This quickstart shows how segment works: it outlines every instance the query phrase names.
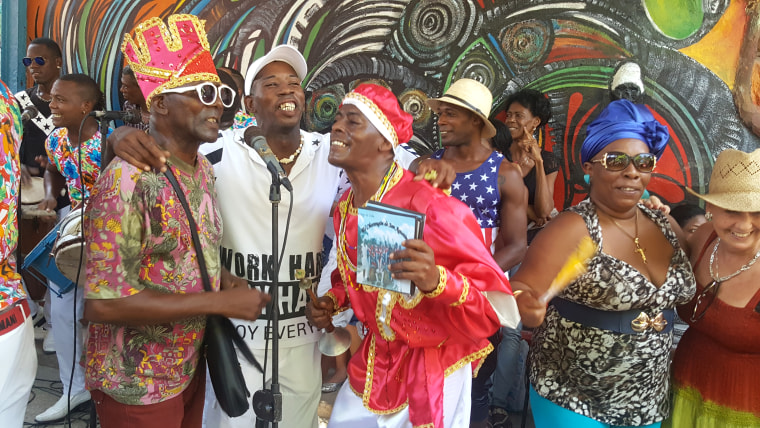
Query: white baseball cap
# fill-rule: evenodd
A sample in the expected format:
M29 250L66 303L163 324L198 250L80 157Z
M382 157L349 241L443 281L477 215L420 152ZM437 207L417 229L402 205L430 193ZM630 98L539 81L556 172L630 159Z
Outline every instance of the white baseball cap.
M302 54L295 48L289 45L277 45L270 52L254 61L248 68L245 79L245 95L251 95L251 88L254 80L261 70L267 65L273 62L279 61L287 63L293 68L300 80L305 79L307 72L307 64Z

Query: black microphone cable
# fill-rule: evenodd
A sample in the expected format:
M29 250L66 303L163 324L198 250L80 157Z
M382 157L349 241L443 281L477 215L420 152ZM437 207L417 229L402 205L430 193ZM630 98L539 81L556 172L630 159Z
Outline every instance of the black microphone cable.
M79 250L79 261L73 289L73 323L74 321L73 336L74 346L71 370L69 377L69 389L67 395L67 413L65 423L69 428L71 428L71 387L73 383L74 373L76 368L77 348L77 329L79 328L77 318L77 301L79 284L84 252L85 243L83 242ZM83 240L84 238L84 215L86 198L85 196L84 173L82 166L82 134L83 128L87 120L93 114L87 114L80 124L77 148L78 152L78 163L79 183L81 199L80 226ZM95 428L97 422L91 416L90 421L90 427ZM100 139L104 139L103 134ZM90 406L94 406L93 402Z

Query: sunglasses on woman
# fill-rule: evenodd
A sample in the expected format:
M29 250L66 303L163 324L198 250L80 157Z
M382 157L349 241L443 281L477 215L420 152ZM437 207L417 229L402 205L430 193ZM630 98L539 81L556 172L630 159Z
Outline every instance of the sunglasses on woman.
M32 63L33 60L36 63L40 66L44 66L46 62L45 58L41 57L42 56L38 56L33 58L27 57L22 58L22 62L25 67L29 67Z
M602 159L592 160L592 163L601 163L604 168L610 171L621 171L627 168L632 161L634 166L639 172L648 173L652 172L656 164L656 156L651 153L643 153L631 156L621 152L608 152L603 155Z
M205 82L192 86L169 89L165 89L160 93L178 93L183 94L195 90L200 100L203 104L211 106L216 102L217 96L219 97L224 107L231 107L233 104L235 96L235 91L229 86L223 84L218 86L210 82Z

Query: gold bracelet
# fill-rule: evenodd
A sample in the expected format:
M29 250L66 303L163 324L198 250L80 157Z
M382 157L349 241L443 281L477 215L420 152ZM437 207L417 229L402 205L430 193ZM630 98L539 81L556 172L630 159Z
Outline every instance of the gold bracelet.
M461 305L465 302L468 295L470 286L468 280L464 275L460 274L460 276L463 282L463 288L462 292L458 301L451 304L450 306L454 307L457 306Z
M439 280L437 285L435 289L429 292L424 292L426 297L430 298L434 298L440 295L443 291L446 285L447 279L447 271L443 266L437 265L437 267L439 274Z
M339 306L337 301L337 297L330 291L328 291L324 296L328 297L332 300L333 304L333 309L331 312L333 315L340 312L339 310Z

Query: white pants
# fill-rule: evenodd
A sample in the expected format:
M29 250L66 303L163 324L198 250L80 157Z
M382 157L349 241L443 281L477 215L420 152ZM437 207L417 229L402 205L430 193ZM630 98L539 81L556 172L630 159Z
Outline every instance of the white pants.
M0 423L3 427L12 428L22 428L30 392L34 381L37 368L37 358L34 340L34 330L31 317L27 317L23 325L4 335L0 336L0 350L2 350L3 359L0 365Z
M71 397L85 391L84 370L80 363L83 347L83 332L84 328L79 321L83 318L84 298L84 291L81 287L75 290L74 288L59 297L56 293L50 293L50 313L53 330L57 360L59 367L59 376L63 386L63 396L67 395L71 389ZM59 223L70 212L71 207L67 206L58 211ZM60 290L59 286L49 280L49 285L56 290ZM74 377L70 382L73 367ZM76 314L74 312L76 302ZM74 295L76 291L76 301Z
M282 419L278 426L282 428L318 428L317 410L321 396L321 355L315 342L299 346L279 349L279 376L280 390L282 394ZM231 418L223 411L214 396L210 401L207 395L207 404L211 401L212 405L204 410L206 418L204 422L207 427L222 428L252 428L255 424L256 418L252 407L241 417ZM244 359L240 359L242 369L248 389L252 396L257 391L262 389L263 378L261 373ZM266 386L271 387L271 349L268 354L268 363L266 369ZM259 363L264 367L264 349L251 349L254 355ZM206 389L209 394L210 381Z
M63 396L67 395L70 389L72 396L85 391L84 376L84 369L80 364L83 347L83 327L79 321L83 318L84 298L84 291L80 286L76 291L76 315L74 314L75 290L73 289L60 297L51 293L51 312L53 328L50 333L54 334L56 354L59 367L59 376L63 386ZM72 366L74 370L74 375L71 383Z
M51 295L50 288L47 288L44 299L45 303L43 311L43 315L45 316L46 321L45 325L45 329L49 331L52 330L52 325L51 302L52 298Z
M363 406L362 398L354 393L346 381L341 388L335 401L329 423L328 428L413 428L409 418L409 410L408 406L396 413L385 415L378 415L371 412ZM467 364L444 379L444 387L443 407L444 415L444 428L460 428L469 426L470 418L472 375L471 364Z

